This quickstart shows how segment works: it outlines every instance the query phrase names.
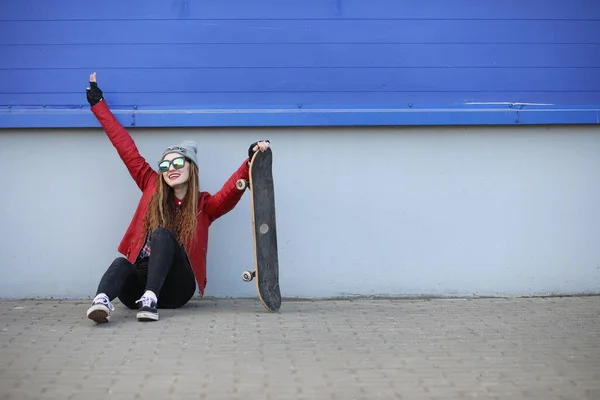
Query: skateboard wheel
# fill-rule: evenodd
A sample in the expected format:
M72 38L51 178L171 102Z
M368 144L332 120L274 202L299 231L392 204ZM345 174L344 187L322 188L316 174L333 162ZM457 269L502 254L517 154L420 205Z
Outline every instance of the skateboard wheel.
M246 271L244 271L242 275L242 277L243 281L248 282L249 282L254 278L255 274L254 272Z
M244 190L246 189L248 185L247 186L247 181L243 179L239 179L236 183L236 186L238 190Z

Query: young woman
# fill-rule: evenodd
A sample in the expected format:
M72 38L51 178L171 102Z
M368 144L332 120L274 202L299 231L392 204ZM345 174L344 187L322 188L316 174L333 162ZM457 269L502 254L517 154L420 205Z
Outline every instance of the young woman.
M118 249L125 256L115 259L101 278L92 306L87 311L87 317L98 323L108 322L113 306L111 301L118 297L124 305L131 309L139 308L137 315L138 320L151 321L158 320L157 308L179 308L191 299L198 285L202 296L206 285L206 261L209 225L234 208L244 193L235 187L238 179L249 180L248 163L255 151L264 151L270 146L269 141L262 141L251 144L248 150L248 157L218 192L213 195L199 190L196 142L186 141L165 149L158 164L157 174L140 154L132 138L110 111L96 82L96 73L90 74L90 86L87 90L87 98L94 113L142 193L141 199Z

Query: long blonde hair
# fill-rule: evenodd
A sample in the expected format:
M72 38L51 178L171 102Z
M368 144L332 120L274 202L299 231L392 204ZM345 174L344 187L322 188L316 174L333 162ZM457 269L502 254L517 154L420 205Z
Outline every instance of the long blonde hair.
M196 231L197 219L197 213L199 197L199 190L198 167L193 163L186 159L189 164L189 168L188 189L182 205L178 208L175 204L174 195L174 189L169 186L165 181L161 172L157 176L157 185L156 190L151 199L143 223L143 232L150 233L159 227L163 227L169 230L175 237L178 242L185 245L190 251L190 246L193 246Z

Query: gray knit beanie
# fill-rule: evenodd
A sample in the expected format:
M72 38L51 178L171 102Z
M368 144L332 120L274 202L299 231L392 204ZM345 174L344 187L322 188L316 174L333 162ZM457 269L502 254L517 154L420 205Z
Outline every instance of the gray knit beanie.
M194 141L184 141L179 144L170 146L164 151L159 162L163 160L165 155L169 153L178 153L192 161L198 167L197 160L197 143Z

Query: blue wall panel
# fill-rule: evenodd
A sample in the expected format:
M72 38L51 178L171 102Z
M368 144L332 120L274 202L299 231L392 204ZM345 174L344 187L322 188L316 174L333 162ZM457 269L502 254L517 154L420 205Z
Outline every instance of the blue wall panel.
M109 104L125 125L162 126L470 124L598 123L600 119L600 0L541 0L496 2L472 0L411 2L404 0L306 0L302 2L263 0L249 2L241 0L145 0L91 2L70 0L0 1L0 127L58 127L97 126L84 97L88 75L95 70Z

